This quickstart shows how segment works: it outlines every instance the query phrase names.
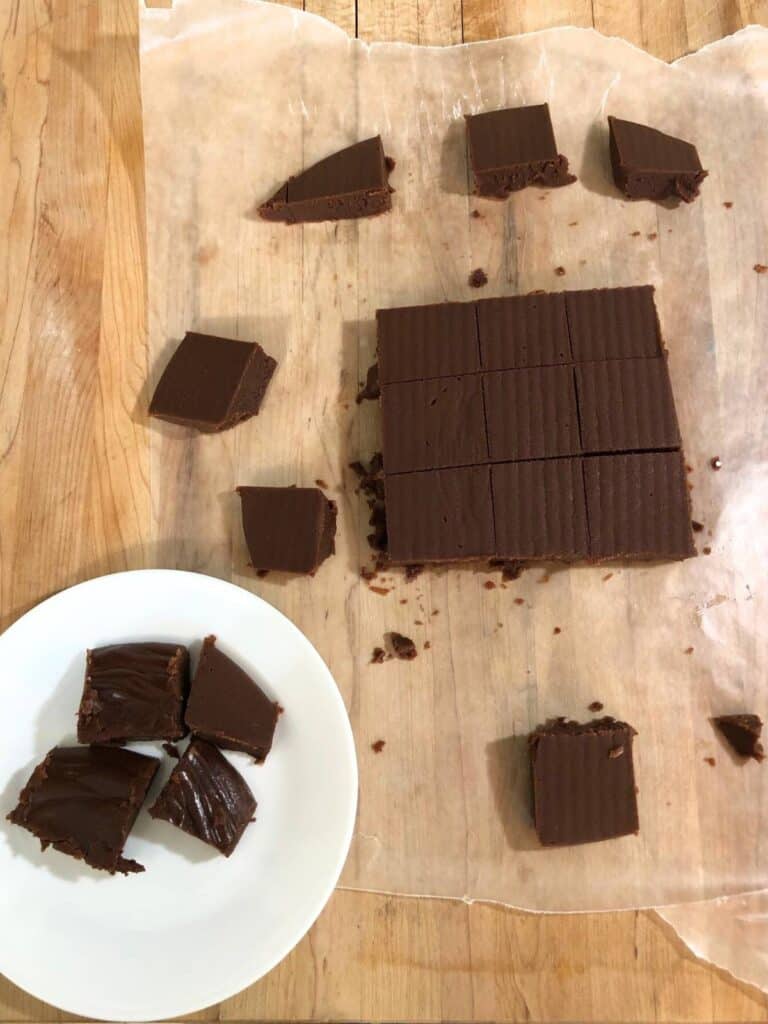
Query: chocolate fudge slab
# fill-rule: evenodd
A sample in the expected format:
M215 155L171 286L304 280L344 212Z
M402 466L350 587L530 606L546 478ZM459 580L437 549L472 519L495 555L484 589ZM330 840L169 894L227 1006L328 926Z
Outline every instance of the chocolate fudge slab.
M681 442L666 357L614 360L578 364L575 369L582 448L585 453L613 452L679 448Z
M566 307L573 357L576 362L637 357L656 357L662 353L659 324L653 297L653 286L622 287L565 292Z
M389 558L393 563L452 562L492 556L495 550L489 467L477 466L385 476L385 489Z
M626 723L606 718L584 724L558 719L535 729L529 738L533 785L535 827L542 845L572 845L599 841L637 833L639 828L632 749L635 730Z
M726 740L733 751L745 761L750 758L761 761L766 757L760 740L763 724L759 716L749 713L732 715L718 716L712 719L713 723Z
M153 818L164 820L219 850L226 858L231 855L253 817L257 805L251 790L243 778L215 746L197 737L190 743L149 812Z
M609 116L609 148L614 181L627 198L659 200L671 197L691 203L698 195L700 185L708 172L703 169L695 145L648 126Z
M486 370L498 370L563 364L572 362L564 293L550 293L546 294L498 298L481 300L476 304L482 368Z
M218 432L232 427L257 414L277 364L257 343L222 338L189 332L175 351L158 384L149 407L151 416L206 432Z
M257 762L264 762L271 748L278 715L278 708L247 673L216 647L216 637L210 636L204 640L199 662L193 680L185 717L186 724L194 735L224 748L249 753Z
M379 377L381 384L473 373L480 369L476 316L474 303L442 303L429 305L376 310Z
M489 451L492 462L527 460L579 454L580 445L575 385L571 366L554 366L540 368L503 371L484 375L483 382Z
M391 209L391 190L388 183L389 169L380 136L376 136L347 147L329 156L289 179L272 197L258 208L262 219L290 224L351 219L378 215Z
M586 558L589 553L586 507L581 459L548 459L544 460L494 465L491 470L496 546L496 557L513 560L552 559L576 560Z
M189 687L189 661L186 647L175 644L146 642L112 645L87 651L84 687L78 714L77 734L79 743L120 743L137 740L174 740L182 738L187 732L182 718Z
M479 375L463 376L392 384L384 387L381 400L384 462L385 473L394 473L484 463L488 458L482 388Z
M252 567L258 570L270 570L306 574L313 573L335 550L337 505L316 488L240 486L237 490L241 500L242 522Z
M646 559L684 559L694 554L690 509L683 459L680 452L660 452L589 457L583 460L591 557L598 560L607 558Z
M50 846L97 869L127 874L144 871L143 866L122 856L124 846L159 764L158 760L119 747L83 746L53 748L36 768L21 793L17 807L8 815L8 820L26 829L39 839L43 850Z
M466 116L469 157L473 173L476 194L485 197L504 199L512 192L533 184L555 187L569 184L577 180L568 171L568 159L557 152L548 103L493 111Z

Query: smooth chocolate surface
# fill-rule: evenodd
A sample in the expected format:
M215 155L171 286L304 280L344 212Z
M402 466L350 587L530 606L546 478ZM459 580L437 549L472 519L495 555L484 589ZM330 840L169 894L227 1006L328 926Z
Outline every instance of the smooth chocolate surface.
M590 539L590 555L596 559L617 558L636 559L684 559L694 553L689 500L683 460L680 451L601 456L584 459L585 488Z
M554 187L570 184L577 179L568 172L568 160L557 152L548 104L542 104L492 111L466 117L469 156L474 178L476 195L504 199L511 193L532 184Z
M654 290L651 285L633 287L571 291L565 293L566 308L573 359L577 362L638 357L655 357L661 354L660 331L653 296Z
M231 855L253 817L257 805L250 788L240 774L214 745L196 737L190 743L149 812L153 818L164 820L216 848L227 858Z
M216 638L210 635L204 641L198 665L193 680L185 717L186 724L193 734L226 749L241 751L251 754L256 761L263 762L271 748L278 715L277 706L245 671L216 647Z
M194 428L202 432L218 432L232 427L257 414L277 363L256 343L221 338L195 333L188 333L175 351L156 388L149 410L151 416Z
M175 644L146 642L118 644L87 651L84 687L78 715L77 733L79 743L119 743L135 740L173 740L182 738L186 733L183 718L184 707L189 687L188 653L186 647Z
M335 502L328 500L319 488L278 487L243 487L237 489L241 502L243 528L252 566L257 570L271 570L294 573L314 573L326 558L334 553L337 509Z
M473 303L441 303L429 305L376 310L379 377L381 384L465 374L479 371L480 365L475 307Z
M385 473L394 473L484 463L488 457L482 388L479 375L463 376L392 384L385 386L382 407L383 452Z
M482 368L496 370L553 365L572 362L564 293L547 293L535 295L515 296L477 301L477 314Z
M678 448L681 442L666 357L581 363L575 367L582 449L586 453L615 452Z
M484 375L483 384L490 459L494 462L502 462L566 456L580 453L579 427L573 371L567 366L546 367L504 371Z
M708 172L703 169L695 145L648 126L609 116L609 148L614 181L627 198L661 200L671 197L691 203L698 195L700 185Z
M529 737L536 830L542 845L571 845L599 841L637 833L639 828L632 750L635 731L626 723L604 718L585 724L558 719L537 728Z
M763 724L759 716L749 713L732 715L718 716L712 719L713 723L727 741L734 753L744 760L751 758L761 762L765 756L760 740Z
M333 221L372 216L388 211L391 207L391 190L388 184L388 174L393 164L389 164L384 154L381 138L377 136L354 144L329 156L289 179L270 199L260 206L259 213L263 219L291 224L308 222Z
M17 807L7 816L10 821L26 829L39 839L43 850L50 846L97 869L128 874L143 871L143 866L122 856L125 843L157 769L158 760L119 747L83 746L53 748L36 768L21 793Z

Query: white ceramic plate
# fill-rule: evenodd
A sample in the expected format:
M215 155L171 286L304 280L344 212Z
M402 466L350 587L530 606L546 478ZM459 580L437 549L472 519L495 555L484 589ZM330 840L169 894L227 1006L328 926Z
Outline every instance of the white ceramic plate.
M338 880L352 837L357 797L357 768L353 740L345 707L332 676L312 645L289 620L261 599L229 583L193 573L150 570L97 578L54 596L25 615L0 638L0 971L23 989L52 1004L85 1017L134 1021L184 1015L233 995L266 973L292 949L319 915ZM150 639L189 643L196 656L201 638L210 633L284 707L270 755L261 767L242 754L227 754L252 787L258 803L256 823L250 826L230 859L142 810L126 846L126 855L145 865L146 873L126 877L97 872L51 849L42 854L34 836L4 820L32 769L52 746L73 740L86 648L119 641ZM175 762L166 758L148 799L154 796ZM135 744L143 752L160 752L160 744Z

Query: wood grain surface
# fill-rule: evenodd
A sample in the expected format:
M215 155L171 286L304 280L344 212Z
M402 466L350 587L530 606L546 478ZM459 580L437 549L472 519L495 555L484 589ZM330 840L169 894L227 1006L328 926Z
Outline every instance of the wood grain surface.
M142 134L138 68L136 0L0 0L0 557L0 626L4 627L48 594L88 577L115 570L163 565L163 552L153 545L148 438L142 405L147 374ZM640 913L541 917L478 904L397 898L339 891L299 947L268 977L227 1002L197 1015L201 1020L712 1021L768 1021L768 998L696 962L653 914ZM767 0L388 0L308 0L306 7L364 38L447 44L566 24L593 25L670 60L753 21L768 24ZM0 977L0 1022L63 1020L67 1016L31 998Z

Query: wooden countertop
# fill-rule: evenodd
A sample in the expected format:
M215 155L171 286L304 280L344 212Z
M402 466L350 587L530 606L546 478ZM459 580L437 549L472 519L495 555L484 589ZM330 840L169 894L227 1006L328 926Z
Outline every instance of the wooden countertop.
M131 415L145 376L145 277L142 138L138 68L136 0L0 0L0 390L0 626L4 628L47 594L95 574L154 565L143 425ZM486 905L390 897L338 891L311 932L281 966L249 990L198 1015L200 1020L627 1021L768 1021L768 998L695 961L652 913L535 916ZM752 22L768 23L767 0L383 0L307 0L305 7L366 38L448 45L570 23L625 37L664 59L672 59ZM0 977L0 1022L63 1020L67 1016L31 998Z

